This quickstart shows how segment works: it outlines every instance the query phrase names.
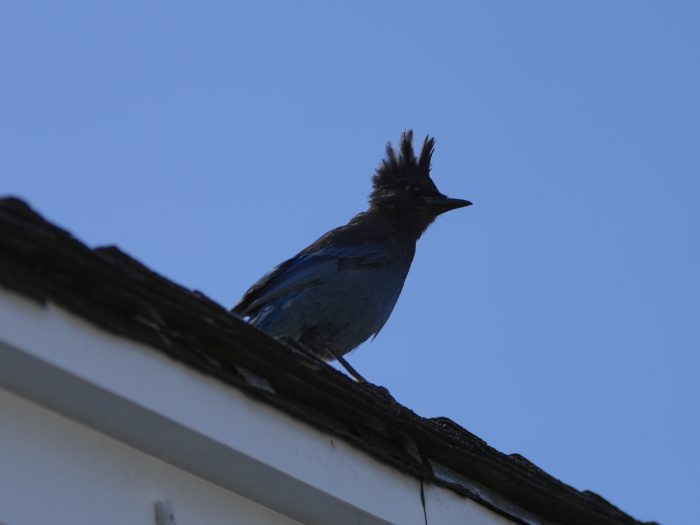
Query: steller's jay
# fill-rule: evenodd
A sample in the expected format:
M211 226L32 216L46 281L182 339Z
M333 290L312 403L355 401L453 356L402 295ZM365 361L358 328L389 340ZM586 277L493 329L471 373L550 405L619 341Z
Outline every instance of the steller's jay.
M369 198L369 209L353 217L349 223L330 231L293 257L280 264L251 287L232 311L241 316L249 318L251 324L270 335L307 349L324 360L337 359L358 382L365 381L342 357L380 331L389 317L399 296L415 253L416 242L438 215L454 209L471 205L470 201L445 197L439 191L429 175L435 139L426 136L418 159L413 150L413 133L410 129L402 134L399 152L388 143L385 157L372 178L373 190Z

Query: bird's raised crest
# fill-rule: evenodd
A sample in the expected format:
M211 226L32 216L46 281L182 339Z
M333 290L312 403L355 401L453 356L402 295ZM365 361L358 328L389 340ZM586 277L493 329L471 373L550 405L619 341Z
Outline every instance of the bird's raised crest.
M407 130L402 133L398 150L394 149L391 143L387 143L386 156L377 169L372 179L373 189L370 199L375 199L386 193L405 189L411 185L427 185L434 187L430 174L431 164L435 141L434 137L426 136L423 143L419 157L416 157L413 145L413 130Z

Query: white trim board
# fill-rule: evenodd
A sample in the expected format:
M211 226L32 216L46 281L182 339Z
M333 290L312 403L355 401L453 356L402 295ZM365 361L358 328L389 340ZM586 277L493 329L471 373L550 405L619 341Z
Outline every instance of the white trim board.
M362 451L228 385L185 366L148 346L114 335L51 303L45 306L0 287L0 386L145 452L305 524L426 525L419 480L378 461ZM428 523L508 524L513 522L439 485L425 487ZM449 521L431 520L431 514L451 517Z

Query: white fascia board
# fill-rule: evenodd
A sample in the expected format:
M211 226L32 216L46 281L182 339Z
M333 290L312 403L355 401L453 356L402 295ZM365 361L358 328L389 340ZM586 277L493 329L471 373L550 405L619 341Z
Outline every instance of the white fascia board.
M465 518L476 524L503 524L512 522L467 498L439 486L425 484L426 509L422 508L421 481L381 462L358 449L232 387L177 362L151 347L110 333L51 303L43 305L0 287L0 386L116 439L307 525L338 525L424 525L428 511L428 523L462 523ZM431 521L431 514L454 519Z
M363 452L225 384L189 368L144 345L107 332L52 304L43 306L0 287L0 385L108 435L304 523L313 524L361 524L366 525L394 523L425 525L420 495L420 481L371 458Z

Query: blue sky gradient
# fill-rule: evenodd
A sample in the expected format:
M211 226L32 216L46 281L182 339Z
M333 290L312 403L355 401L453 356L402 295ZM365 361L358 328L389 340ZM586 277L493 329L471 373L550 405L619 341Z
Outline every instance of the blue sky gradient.
M443 215L419 243L417 255L397 307L381 334L349 357L358 370L424 416L448 416L504 452L518 452L574 487L596 491L637 518L673 525L700 523L697 489L700 476L700 263L698 195L700 191L700 4L693 2L245 2L23 2L5 3L0 10L0 193L17 195L91 245L115 244L160 273L231 307L261 274L366 207L372 173L383 155L385 143L409 128L438 137L432 176L443 193L472 200L475 206Z

